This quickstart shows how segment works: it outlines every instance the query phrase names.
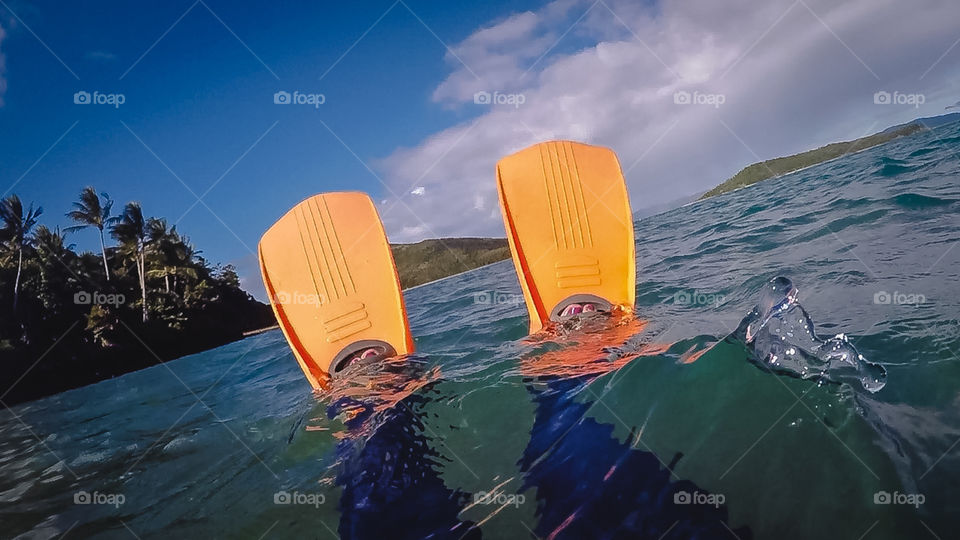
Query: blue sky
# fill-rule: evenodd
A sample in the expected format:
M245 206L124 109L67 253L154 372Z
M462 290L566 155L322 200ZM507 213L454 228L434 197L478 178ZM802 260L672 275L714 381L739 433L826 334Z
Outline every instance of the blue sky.
M354 48L349 48L394 2L366 2L362 10L344 3L288 3L277 9L243 7L235 2L190 2L16 3L0 9L6 35L0 46L6 60L7 87L0 110L0 188L45 206L45 223L67 225L64 215L82 187L89 184L109 193L119 204L139 199L149 214L163 216L178 223L211 261L246 262L261 233L289 207L314 192L330 190L382 191L379 181L320 122L324 123L366 162L462 119L465 113L431 105L429 95L444 72L444 45L401 5L396 5ZM436 3L415 13L445 40L457 41L473 31L477 24L508 9L495 1L457 7ZM322 93L326 101L321 108L274 106L273 92L283 90ZM72 95L79 91L123 94L126 100L118 109L107 105L77 106ZM78 232L70 238L82 248L96 249L94 232ZM201 205L196 198L209 189Z
M3 0L0 8L0 190L43 205L47 225L69 225L63 215L86 184L109 193L119 204L139 200L147 213L176 222L210 261L237 264L247 290L263 297L253 251L262 232L291 206L313 193L335 190L367 190L381 205L381 213L393 242L452 235L503 235L493 187L495 159L539 140L563 137L612 146L621 157L635 209L705 191L750 162L872 132L918 116L938 114L960 97L955 84L960 55L959 7L931 1L915 8L861 0L845 2L657 2L557 0L553 2L304 2L251 6L222 1L31 3ZM324 95L323 105L275 105L272 97L279 90ZM923 107L904 104L877 105L872 98L878 90L923 96ZM472 98L479 91L524 97L522 105L477 105ZM77 91L124 95L123 105L73 103ZM676 93L725 96L722 107L676 104ZM82 249L96 249L95 233L81 230L70 238Z

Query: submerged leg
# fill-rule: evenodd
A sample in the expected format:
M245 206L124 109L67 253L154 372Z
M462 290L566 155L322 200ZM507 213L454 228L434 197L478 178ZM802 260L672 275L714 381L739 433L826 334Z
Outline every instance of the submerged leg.
M693 493L708 493L689 481L672 479L670 469L681 456L677 455L667 468L654 453L633 449L628 442L621 443L613 435L613 426L585 417L592 403L579 401L581 387L592 382L593 377L576 377L551 381L544 390L531 390L538 406L529 444L520 462L525 478L521 491L536 487L539 521L533 532L539 537L580 539L585 538L731 538L726 506L722 505L684 504L683 497ZM753 537L748 528L734 530L736 537L744 539Z
M335 482L343 487L339 505L341 516L338 532L343 539L479 538L480 532L473 523L460 520L458 516L471 497L465 493L447 488L439 474L442 458L431 446L423 431L423 423L417 411L425 399L415 395L405 399L378 418L364 416L360 421L378 424L367 440L347 440L341 443L342 465Z

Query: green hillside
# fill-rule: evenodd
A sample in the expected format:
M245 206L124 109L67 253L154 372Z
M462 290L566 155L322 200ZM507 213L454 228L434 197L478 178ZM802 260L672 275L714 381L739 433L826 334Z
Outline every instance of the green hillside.
M745 187L770 178L776 177L878 145L899 137L909 135L927 128L919 123L914 122L902 126L852 141L837 142L809 151L752 164L743 169L734 176L701 196L701 200Z
M395 244L391 246L398 271L402 288L405 289L509 258L510 252L507 240L503 238L448 238L426 240L413 244Z

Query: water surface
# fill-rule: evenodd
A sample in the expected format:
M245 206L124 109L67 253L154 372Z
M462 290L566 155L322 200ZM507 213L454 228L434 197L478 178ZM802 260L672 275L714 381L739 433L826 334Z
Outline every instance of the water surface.
M507 261L406 292L419 355L320 400L314 397L278 331L0 412L0 537L179 537L482 537L660 537L847 538L952 537L960 510L954 487L960 483L960 275L960 219L960 125L953 124L637 222L638 320L536 341L524 340L527 321L512 263ZM791 279L821 338L843 333L865 358L886 368L886 385L878 391L770 371L743 342L728 337L757 303L764 285L778 274Z

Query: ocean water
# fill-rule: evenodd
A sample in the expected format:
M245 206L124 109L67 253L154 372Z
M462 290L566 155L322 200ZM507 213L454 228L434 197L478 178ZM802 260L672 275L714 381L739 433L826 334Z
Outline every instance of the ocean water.
M636 317L586 321L534 339L525 339L527 321L516 278L509 260L406 292L418 356L384 366L360 366L328 396L314 396L277 331L0 412L0 537L222 538L947 538L955 536L960 516L960 278L960 124L953 124L636 222L638 279ZM745 341L742 324L777 275L790 279L821 340L843 333L849 345L886 372L886 380L868 389L854 377L833 376L832 369L800 371L771 357L779 330L791 334L799 308L779 311L780 323L764 327L774 339Z

